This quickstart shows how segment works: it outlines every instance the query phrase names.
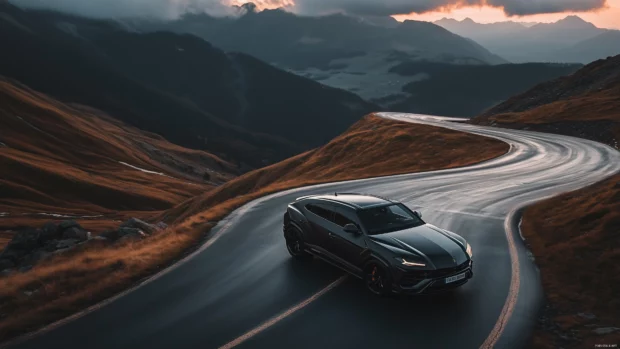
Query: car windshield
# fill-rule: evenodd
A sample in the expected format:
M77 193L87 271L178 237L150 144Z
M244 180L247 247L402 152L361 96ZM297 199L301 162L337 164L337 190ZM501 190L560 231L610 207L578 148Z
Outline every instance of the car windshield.
M393 205L370 208L358 211L358 214L369 235L376 235L416 227L425 223L402 204L393 204Z

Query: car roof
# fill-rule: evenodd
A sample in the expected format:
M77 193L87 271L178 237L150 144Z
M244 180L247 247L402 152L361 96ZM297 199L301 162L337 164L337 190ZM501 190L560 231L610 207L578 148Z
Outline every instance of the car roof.
M385 198L380 197L375 195L366 194L350 193L334 193L336 194L319 195L309 196L300 198L297 200L310 199L323 200L328 201L335 202L351 206L356 209L363 209L373 207L381 206L389 204L396 203L395 201Z

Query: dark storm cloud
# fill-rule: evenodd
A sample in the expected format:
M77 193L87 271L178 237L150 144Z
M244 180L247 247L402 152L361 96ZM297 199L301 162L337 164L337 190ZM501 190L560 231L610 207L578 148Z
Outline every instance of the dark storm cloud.
M94 18L111 18L138 17L172 19L188 12L206 12L215 15L223 15L234 14L232 8L220 0L8 0L19 7L54 10Z
M427 12L444 8L456 8L471 5L487 5L502 8L507 15L525 15L549 13L573 12L585 12L605 7L606 0L296 0L296 12L307 14L320 14L340 11L352 14L365 15L375 15L379 16Z
M606 5L606 0L526 0L488 0L489 5L503 8L505 13L509 15L527 15L547 13L578 12L585 12L602 8Z
M422 13L443 8L456 8L471 5L486 5L502 8L509 15L525 15L545 13L556 13L572 11L577 12L590 11L604 7L606 0L255 0L259 8L284 7L297 13L309 15L317 15L338 12L345 12L350 14L382 16L415 13ZM243 0L9 0L19 6L31 8L50 9L96 18L149 17L172 19L188 12L205 12L215 15L232 15L236 14L230 5L243 3Z

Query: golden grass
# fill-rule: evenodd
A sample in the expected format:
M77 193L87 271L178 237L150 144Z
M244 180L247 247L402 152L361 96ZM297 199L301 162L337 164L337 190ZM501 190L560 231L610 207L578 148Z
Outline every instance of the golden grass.
M5 315L0 321L0 340L10 338L62 318L113 295L178 259L200 243L213 224L247 202L270 193L306 185L335 181L440 169L469 165L496 157L508 151L509 145L496 140L436 127L385 120L374 116L368 116L324 147L297 156L266 168L251 172L205 194L189 200L162 214L162 218L176 223L171 229L144 241L108 247L102 245L75 252L36 266L29 272L0 279L0 308ZM23 291L40 290L27 297Z
M35 212L75 213L84 212L113 213L120 210L160 210L169 208L214 186L203 182L201 176L207 168L219 170L219 183L232 178L233 166L204 151L190 150L171 144L159 136L133 128L90 108L64 104L19 84L0 78L0 141L8 146L0 148L0 212L22 213ZM185 173L164 162L176 161L184 165L190 164L201 171L198 175ZM169 175L165 176L139 171L120 162ZM160 154L159 158L152 155L154 151Z
M580 122L584 123L598 121L607 121L611 123L611 129L599 130L599 138L595 140L605 141L609 138L603 135L608 131L616 141L620 143L620 87L593 92L563 100L553 102L526 111L482 116L472 119L472 123L482 125L495 125L499 127L516 128L521 129L527 127L538 129L547 125L552 125L559 128L572 122ZM543 128L544 131L562 132L558 130ZM612 142L611 146L617 146Z
M574 342L565 342L542 330L538 330L533 341L538 347L593 348L595 344L620 344L620 332L604 336L593 334L592 329L599 327L619 327L620 299L620 174L610 179L590 187L541 202L527 209L523 216L522 231L534 254L542 275L542 282L551 310L551 320L555 323L566 333L577 330L579 340ZM577 315L579 313L593 313L598 319L590 321Z

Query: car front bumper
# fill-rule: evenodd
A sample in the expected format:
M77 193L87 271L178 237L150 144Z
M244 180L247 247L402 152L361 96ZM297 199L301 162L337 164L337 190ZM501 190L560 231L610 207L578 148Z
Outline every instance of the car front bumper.
M394 268L393 273L393 292L400 294L424 294L439 293L444 291L448 291L461 286L468 282L473 276L473 262L470 260L457 267L446 270L430 271L426 272L420 271L411 271L398 268ZM463 279L451 282L446 282L446 279L462 274L465 274Z

